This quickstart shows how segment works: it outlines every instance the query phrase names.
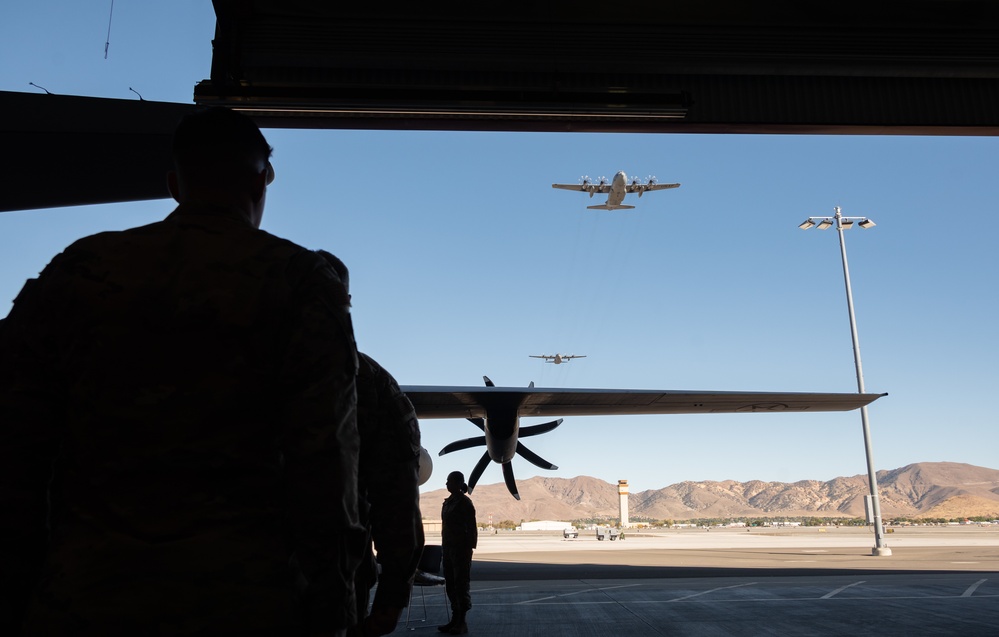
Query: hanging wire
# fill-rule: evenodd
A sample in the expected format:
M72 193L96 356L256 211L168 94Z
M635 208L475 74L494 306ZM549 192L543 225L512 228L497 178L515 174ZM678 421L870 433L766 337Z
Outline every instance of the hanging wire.
M109 20L107 36L106 40L104 54L105 52L104 58L107 59L108 57L108 53L110 37L111 27L111 23L113 15L113 10L114 0L111 0L111 4L109 16Z

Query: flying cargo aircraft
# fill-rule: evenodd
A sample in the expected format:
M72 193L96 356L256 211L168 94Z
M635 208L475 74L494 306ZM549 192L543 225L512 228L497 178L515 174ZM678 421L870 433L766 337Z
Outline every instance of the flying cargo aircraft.
M557 365L572 359L587 357L584 355L562 355L558 353L554 355L529 355L529 357L545 359L545 363L553 363Z
M484 435L456 441L444 447L438 455L478 446L485 446L486 450L468 477L470 493L490 461L501 464L505 483L513 498L520 499L511 463L516 453L542 469L553 470L558 468L527 449L518 438L550 432L562 423L562 418L542 424L520 428L519 419L523 417L694 414L848 411L864 406L887 394L862 393L796 393L597 389L538 388L532 385L526 388L497 387L485 376L486 387L402 386L420 419L466 418L481 430Z
M602 177L594 184L589 177L583 177L579 184L552 184L552 188L575 191L587 192L591 198L597 193L609 195L605 204L587 206L587 209L612 210L632 209L636 206L622 204L625 195L631 193L637 193L640 198L644 192L678 188L680 183L663 184L657 183L656 178L650 176L644 184L636 177L629 178L624 171L617 172L609 184L606 178Z

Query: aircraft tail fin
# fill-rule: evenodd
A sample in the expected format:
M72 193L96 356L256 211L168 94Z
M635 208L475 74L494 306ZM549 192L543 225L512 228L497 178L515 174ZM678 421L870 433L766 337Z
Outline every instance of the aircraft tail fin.
M636 206L620 204L616 205L606 204L587 206L587 209L608 210L634 209Z

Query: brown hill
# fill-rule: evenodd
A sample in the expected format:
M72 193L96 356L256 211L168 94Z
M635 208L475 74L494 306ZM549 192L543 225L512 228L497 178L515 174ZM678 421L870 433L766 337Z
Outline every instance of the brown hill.
M805 480L793 483L753 481L746 482L724 481L683 482L658 489L629 494L629 515L634 518L671 519L798 516L864 517L864 497L868 492L867 474L826 481ZM877 472L883 516L925 517L999 516L999 470L958 463L915 463L895 470ZM589 476L568 479L536 477L518 482L521 498L519 502L511 497L502 483L478 486L472 496L480 523L498 523L502 521L567 520L590 518L618 519L618 486ZM444 489L421 494L421 505L426 519L439 519L440 504L448 494Z

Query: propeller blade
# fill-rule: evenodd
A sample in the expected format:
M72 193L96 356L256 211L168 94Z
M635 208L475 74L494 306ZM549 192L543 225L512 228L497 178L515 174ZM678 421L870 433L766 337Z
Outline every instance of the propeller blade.
M502 464L504 480L509 491L516 500L520 500L520 498L515 481L512 467L512 463L508 461Z
M520 438L542 434L551 431L560 425L563 421L563 419L559 419L557 420L546 423L524 427L520 428L519 435Z
M553 470L558 470L557 466L547 461L525 447L522 443L518 442L516 452L528 461L542 469Z
M451 452L470 448L476 446L482 446L486 444L485 436L479 436L477 437L469 438L453 442L445 446L438 454L441 456Z
M480 459L473 469L470 475L467 483L468 485L468 492L471 493L478 480L490 462L490 458L487 450Z
M478 427L479 429L484 431L485 427L485 423L484 419L480 418L467 418L467 420Z

